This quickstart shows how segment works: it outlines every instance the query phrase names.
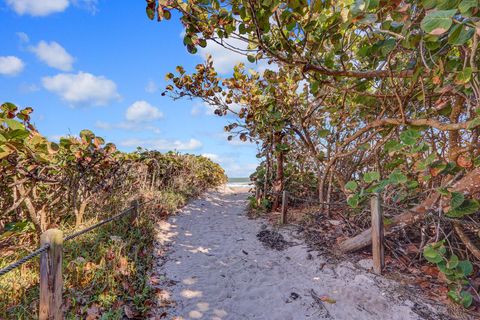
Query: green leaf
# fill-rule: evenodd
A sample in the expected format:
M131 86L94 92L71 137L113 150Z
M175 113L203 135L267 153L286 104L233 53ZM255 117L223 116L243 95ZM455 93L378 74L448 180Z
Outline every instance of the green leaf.
M408 181L408 178L402 173L398 170L394 170L389 176L389 179L390 183L396 184L400 184L405 183Z
M451 195L451 206L453 209L457 208L463 203L465 199L463 193L457 192L452 192Z
M355 194L347 199L347 203L350 207L355 208L357 208L360 201L360 198L358 194Z
M385 145L385 150L390 153L391 152L393 152L401 150L403 146L402 145L402 144L396 141L392 140L389 140Z
M437 188L437 192L438 192L443 196L448 196L450 193L447 188L443 187L439 188Z
M311 82L310 83L310 89L313 94L316 94L318 92L319 88L319 82L317 81L313 81Z
M7 147L8 146L0 146L0 159L2 159L6 157L12 153L13 151L12 149Z
M461 299L460 303L462 304L464 308L469 308L473 301L473 297L470 293L466 291L462 291L460 294Z
M149 19L152 20L155 18L155 6L154 4L153 9L149 4L146 9L146 13Z
M464 69L457 74L455 81L458 84L464 84L468 83L471 79L472 73L472 68L468 67Z
M85 129L79 132L81 133L79 134L82 139L87 142L91 142L89 141L95 137L95 136L93 132L87 129Z
M318 135L320 138L324 138L328 136L330 133L330 131L325 129L320 130L318 131Z
M454 301L454 302L459 303L461 299L457 292L458 291L453 290L449 290L447 294L448 297Z
M400 134L400 139L404 144L409 145L414 145L421 136L421 134L418 130L410 129L406 131L405 131Z
M378 181L380 178L380 174L378 172L374 171L375 172L368 172L364 174L363 179L366 183L370 183L374 181Z
M368 14L366 14L363 18L358 21L358 23L366 25L370 25L375 23L377 20L378 19L376 14L372 13Z
M469 122L467 126L467 130L471 130L475 128L480 125L480 117L476 117L478 118L475 118Z
M207 46L207 42L206 39L199 39L199 42L198 43L200 47L205 48Z
M447 10L456 8L460 0L436 0L436 3L435 8L438 10Z
M436 4L436 0L422 0L422 4L424 8L428 10L434 8Z
M166 20L170 20L171 18L171 12L167 10L164 10L163 12L163 16Z
M10 129L15 130L25 130L25 128L23 124L18 121L11 119L4 119L3 121L5 122Z
M418 171L422 171L426 169L429 165L433 163L435 160L436 155L433 153L432 153L423 160L421 161L419 161L417 168Z
M437 263L442 261L442 257L437 250L433 249L432 246L428 245L430 246L426 246L423 251L423 255L427 261L431 262L432 263Z
M256 60L254 55L248 55L247 58L250 63L254 63Z
M466 215L469 215L475 213L480 210L480 205L478 201L476 200L472 200L466 199L462 204L456 208L452 209L445 214L449 217L456 218L460 218Z
M190 44L185 47L187 47L187 51L191 54L196 54L198 50L197 49L194 45L190 45Z
M8 136L9 140L13 140L15 139L19 140L23 140L29 136L29 131L28 131L24 129L16 129L9 132L8 131Z
M345 189L349 190L350 191L355 192L357 190L358 186L358 184L354 181L350 181L345 184Z
M447 268L452 269L457 267L459 263L459 257L454 254L453 254L448 261L446 265Z
M438 10L429 12L423 19L421 23L421 28L426 32L432 35L441 35L448 31L451 26L453 22L452 17L456 14L457 10L453 9L451 10Z
M460 11L460 13L464 14L468 12L471 8L474 8L478 6L478 0L462 0L458 6L458 8Z
M455 46L459 46L463 45L472 37L474 33L474 29L466 26L462 24L458 24L453 27L450 32L448 38L448 43Z
M464 276L468 276L472 274L473 270L473 266L471 262L467 260L463 260L458 263L458 266L462 272L463 272Z

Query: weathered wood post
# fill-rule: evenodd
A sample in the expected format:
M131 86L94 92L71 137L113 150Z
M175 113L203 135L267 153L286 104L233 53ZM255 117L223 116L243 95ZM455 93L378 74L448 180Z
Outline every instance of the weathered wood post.
M377 192L371 198L371 212L372 226L371 230L372 232L372 243L373 265L374 273L380 275L384 266L384 234L383 213L381 197Z
M288 199L288 195L287 191L283 191L282 196L281 217L280 215L280 224L284 224L287 223L287 215Z
M63 319L62 304L62 295L63 283L62 268L63 246L63 232L58 229L49 229L42 234L40 239L42 246L48 244L49 246L48 250L42 253L40 259L40 294L39 317L40 320L59 320Z
M132 225L137 225L138 223L139 204L139 201L136 199L131 201L132 212L131 215L131 221Z

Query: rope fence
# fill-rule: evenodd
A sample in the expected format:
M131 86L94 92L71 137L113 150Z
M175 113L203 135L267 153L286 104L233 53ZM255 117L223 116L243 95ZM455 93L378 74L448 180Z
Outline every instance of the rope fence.
M4 268L0 269L0 276L2 276L11 271L19 267L23 264L32 259L49 249L50 245L45 245L40 247L31 253L17 261L11 264Z
M58 229L50 229L41 234L41 244L39 248L22 258L1 269L0 270L0 276L4 275L40 255L40 295L39 320L63 319L62 306L62 294L63 288L62 269L63 243L74 239L80 236L104 225L110 222L124 217L128 215L132 215L132 223L135 224L137 219L139 208L156 199L151 199L140 204L137 200L133 200L130 207L115 215L86 228L73 233L63 238L63 232Z

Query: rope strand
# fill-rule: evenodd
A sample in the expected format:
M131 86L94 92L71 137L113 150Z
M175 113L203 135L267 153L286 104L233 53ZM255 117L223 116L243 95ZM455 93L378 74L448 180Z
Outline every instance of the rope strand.
M72 234L65 237L64 240L65 242L73 239L105 224L114 220L116 220L132 212L133 212L134 206L131 206L118 214L104 220L82 230L75 232ZM4 268L0 269L0 276L2 276L32 259L49 249L50 245L47 244L40 247L31 253L17 261L11 264ZM140 204L139 203L139 207L144 205L156 199L151 199Z

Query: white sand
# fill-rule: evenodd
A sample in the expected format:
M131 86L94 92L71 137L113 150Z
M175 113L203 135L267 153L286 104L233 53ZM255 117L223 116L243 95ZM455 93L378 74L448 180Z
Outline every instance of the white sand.
M231 189L225 189L218 192L212 192L189 204L177 215L159 225L158 250L163 250L169 244L169 252L164 263L159 262L156 277L164 279L158 285L160 303L164 305L172 301L169 307L159 311L167 311L167 319L247 320L252 319L281 320L326 319L423 319L412 310L414 302L400 299L398 287L394 282L374 275L347 262L336 264L327 264L313 252L313 260L308 259L307 247L298 240L289 238L286 230L281 231L288 240L299 243L283 251L272 250L263 246L256 237L265 221L248 219L245 213L247 193L236 193ZM318 296L328 296L337 302L333 303L315 301L311 293L312 288Z

